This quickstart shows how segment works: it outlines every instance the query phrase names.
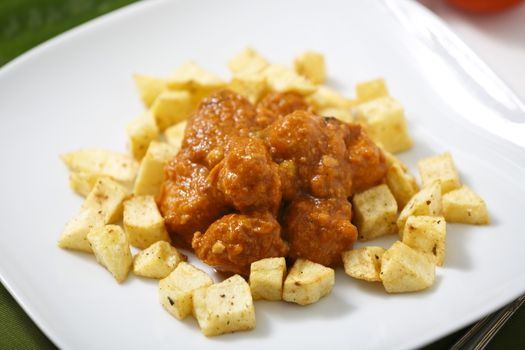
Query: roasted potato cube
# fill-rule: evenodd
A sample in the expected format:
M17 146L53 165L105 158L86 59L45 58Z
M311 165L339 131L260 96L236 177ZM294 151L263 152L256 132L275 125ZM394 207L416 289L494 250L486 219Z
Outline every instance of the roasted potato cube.
M323 108L325 109L318 110L315 114L325 117L334 117L346 123L352 123L353 121L353 116L350 109L338 108Z
M397 233L396 219L397 221L397 204L395 199L386 184L381 184L360 193L354 195L352 202L354 213L354 222L358 230L358 237L362 240L367 240L389 234Z
M214 336L226 333L254 329L256 325L255 315L255 311L249 285L240 275L235 275L220 283L195 290L193 296L193 312L198 322L203 334L207 336Z
M441 189L443 194L460 187L460 183L459 176L450 153L448 152L435 156L423 159L418 162L418 166L422 181L423 187L434 181L439 180L441 181Z
M59 240L58 244L62 248L84 251L89 253L93 252L87 239L87 235L90 230L96 228L100 228L106 224L118 221L122 215L122 203L129 193L126 189L114 181L108 178L101 177L97 180L95 185L82 205L79 213L72 220L68 222Z
M122 283L126 278L132 265L132 257L127 236L120 226L116 225L107 225L102 227L93 229L88 233L87 238L98 262L103 266L111 273L118 283Z
M204 69L193 62L187 62L175 70L175 72L168 78L168 87L171 89L181 89L200 90L198 89L210 90L217 89L225 86L225 82L217 75Z
M428 255L435 261L437 266L443 266L445 254L446 224L444 217L440 216L436 217L428 216L410 216L407 220L404 229L403 238L403 242L410 247Z
M165 79L144 75L139 74L135 74L133 77L137 86L143 102L146 107L150 107L158 96L167 88L167 82Z
M402 163L394 163L388 168L385 180L397 203L399 208L404 208L410 199L419 191L419 187L414 176L404 169Z
M145 249L158 241L165 241L169 243L170 239L164 224L164 220L159 211L157 205L153 196L148 195L146 196L136 196L124 202L123 220L123 224L131 245L141 249Z
M139 160L143 158L151 141L158 140L159 138L159 131L151 113L148 112L136 118L128 125L127 130L131 152L135 159Z
M267 67L264 72L270 90L278 92L293 91L306 96L316 90L315 85L303 77L297 74L296 72L284 65L273 64Z
M399 152L407 150L412 147L412 140L408 132L403 108L400 103L391 97L386 96L361 104L354 108L354 112L356 121L364 125L368 133L373 140L382 144L385 149L390 152Z
M399 241L397 241L387 250L384 253L381 260L381 279L385 288L388 293L393 293L412 292L422 290L432 286L435 280L435 263L425 254L418 251Z
M316 112L328 108L333 108L346 109L350 110L355 105L355 101L346 98L333 89L325 86L319 86L313 93L306 98L307 102L311 104Z
M258 74L238 76L240 77L234 77L228 86L231 90L243 96L248 99L251 103L255 104L264 96L267 91L267 87L266 80L263 74Z
M249 280L251 291L254 300L262 299L269 300L281 300L282 298L283 280L286 273L286 263L285 258L281 257L276 258L267 258L252 263L251 266Z
M166 129L164 134L166 142L175 147L178 149L181 147L187 123L186 121L182 121Z
M133 271L136 275L150 278L161 279L167 277L177 266L181 262L185 260L185 256L178 252L176 248L172 246L166 241L158 241L147 248L141 251L134 257L133 264Z
M342 257L345 273L353 278L360 279L367 281L381 281L380 275L381 265L381 259L385 249L381 247L371 246L342 252Z
M165 165L177 154L178 148L167 143L152 141L149 146L145 156L142 160L134 187L133 193L136 195L152 195L156 197L160 191L160 186L163 179Z
M372 80L359 83L356 86L356 92L357 98L361 104L375 99L389 96L388 90L386 85L384 79L380 78L378 79Z
M69 176L69 184L72 189L79 194L85 197L87 197L95 185L97 180L99 176L91 173L79 172L71 172Z
M228 67L234 77L241 77L257 75L263 72L269 65L268 61L262 56L252 48L246 48L241 52L233 57L228 63Z
M411 198L401 212L398 218L397 223L399 235L403 240L403 234L406 221L409 216L437 216L441 215L442 208L441 199L441 186L439 180L438 180L423 188Z
M448 222L471 224L489 224L490 221L486 204L484 200L467 186L463 186L460 188L444 194L442 199L443 209L443 215Z
M109 177L123 184L128 185L134 181L138 168L138 163L131 156L110 151L98 150L95 149L91 150L82 150L61 155L61 158L67 166L71 172L91 174L96 177L105 176Z
M159 300L161 304L170 314L179 319L183 319L192 313L193 306L193 292L197 289L212 285L213 281L209 275L203 271L186 262L180 262L175 269L165 278L159 281Z
M188 118L195 106L192 96L188 91L163 91L152 105L151 110L152 115L159 130L163 131L167 128L175 124Z
M295 58L294 63L294 67L296 72L300 75L306 78L310 81L315 84L320 84L324 83L326 76L326 70L324 56L320 53L312 51L306 51L300 55Z
M311 304L316 302L321 298L329 294L333 287L335 279L335 274L333 269L304 259L297 259L288 274L285 280L283 290L283 300L303 305Z

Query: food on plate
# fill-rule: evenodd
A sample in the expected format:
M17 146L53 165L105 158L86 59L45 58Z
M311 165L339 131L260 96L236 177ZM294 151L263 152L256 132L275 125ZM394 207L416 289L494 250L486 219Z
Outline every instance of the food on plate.
M249 283L253 299L257 300L261 299L274 301L282 299L283 280L286 275L286 262L284 257L278 257L276 258L267 258L256 261L251 264L249 279Z
M419 160L418 165L423 187L428 185L434 181L439 180L441 184L441 192L444 194L460 187L460 183L459 176L450 153L448 152L435 156Z
M150 246L136 254L133 260L133 273L136 275L149 278L162 279L169 275L177 266L181 262L186 260L186 257L182 254L174 247L170 245L167 241L158 241Z
M369 240L383 235L392 234L397 232L397 225L396 225L398 209L396 201L386 184L381 184L359 193L355 194L352 200L352 204L354 213L354 222L358 231L359 239L364 240Z
M94 183L98 177L104 176L109 177L127 186L132 184L138 171L138 164L131 156L115 152L96 149L89 150L83 150L62 154L61 158L72 173L80 174L82 175L75 180L80 181L84 180L86 181L81 187L85 188ZM74 184L71 188L75 189ZM95 181L91 181L94 177Z
M160 214L153 196L148 195L146 196L135 196L129 199L124 202L123 217L123 224L125 231L128 236L131 245L138 248L143 249L147 248L158 241L171 241L164 224L164 220Z
M97 261L111 273L118 283L122 283L126 279L132 265L132 257L127 237L122 228L118 225L106 225L104 226L90 230L87 235L87 239L95 256Z
M82 205L79 213L71 220L67 224L59 239L58 243L60 247L69 249L78 250L91 253L92 249L88 241L87 236L90 230L102 227L107 224L117 222L122 216L122 203L128 195L128 191L118 183L106 177L100 177L87 197Z
M304 259L297 259L288 274L284 282L282 299L285 301L302 305L306 305L314 303L331 292L335 281L335 273L333 269Z
M194 306L193 292L198 289L212 285L214 280L205 272L186 262L180 262L174 270L165 278L159 281L159 300L162 306L173 316L181 320L192 314Z
M363 103L384 97L388 97L389 95L388 89L385 82L381 77L377 79L371 80L359 83L356 86L356 91L357 99L359 103Z
M240 275L235 275L219 283L215 284L195 290L193 294L193 313L198 322L203 334L207 336L214 336L226 333L253 329L256 325L254 304L248 283Z
M490 221L485 201L470 188L466 186L462 186L461 188L454 190L443 195L443 215L447 221L452 222L470 224L489 224Z
M462 185L451 154L447 152L420 160L418 166L422 181L422 189L406 164L393 154L410 149L413 145L402 105L390 95L383 78L357 83L355 98L349 98L322 83L327 79L323 54L307 51L295 58L293 67L271 63L256 51L248 47L227 62L232 77L228 82L193 62L184 63L167 78L136 74L134 78L146 111L127 126L130 155L100 150L82 150L61 155L69 169L71 189L87 197L78 214L67 225L59 240L59 247L95 253L96 259L111 272L119 283L125 280L131 267L135 275L159 280L159 301L168 312L180 320L193 314L205 336L212 336L255 328L254 300L281 300L302 305L313 304L332 291L336 268L343 264L347 276L370 282L381 282L388 293L412 292L427 289L434 284L436 266L444 266L446 221L487 225L489 218L485 202L469 188ZM214 269L231 277L215 285L209 274L188 263L178 249L184 249ZM377 246L354 247L355 239L366 240L397 233L400 240L387 249ZM132 259L130 245L139 250Z
M362 104L357 105L354 110L355 120L365 126L365 128L373 141L381 144L384 149L390 152L401 152L412 148L413 142L408 132L403 108L399 102L390 96L386 96L380 98L374 99Z
M442 202L440 181L437 180L422 189L412 197L402 210L399 215L397 220L398 232L402 240L405 224L409 216L419 216L423 215L428 216L437 216L441 215L442 209Z
M413 292L425 289L433 285L435 278L435 262L425 254L418 251L399 241L397 241L388 249L384 253L381 259L381 269L380 276L386 291L390 293Z
M324 57L321 53L313 51L306 51L300 55L295 58L294 62L294 66L295 70L298 74L303 76L313 83L317 85L318 84L322 84L325 82L326 74L326 70Z
M404 229L402 241L410 247L426 254L435 260L437 266L443 266L444 262L445 252L446 226L445 218L441 216L434 217L432 216L410 216L407 220Z
M130 124L128 124L127 130L131 152L134 158L140 161L144 156L150 143L159 139L160 134L157 125L150 112L146 112L133 120Z
M342 252L342 257L345 273L354 278L372 282L381 281L380 273L381 269L381 262L382 256L385 251L384 247L370 246Z
M163 178L163 170L166 165L178 152L178 148L170 144L163 142L152 141L149 146L145 155L141 162L134 185L133 192L136 195L149 195L158 196Z

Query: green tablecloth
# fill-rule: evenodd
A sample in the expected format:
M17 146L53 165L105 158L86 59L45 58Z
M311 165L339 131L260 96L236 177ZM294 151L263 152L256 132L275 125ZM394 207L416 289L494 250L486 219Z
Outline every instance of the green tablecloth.
M130 3L137 0L0 0L0 65L4 64L25 51L45 40L88 20ZM0 285L0 349L55 349L55 347L17 304L2 285ZM495 337L489 346L489 349L525 349L525 308L522 308ZM465 331L461 330L428 346L424 350L448 349Z

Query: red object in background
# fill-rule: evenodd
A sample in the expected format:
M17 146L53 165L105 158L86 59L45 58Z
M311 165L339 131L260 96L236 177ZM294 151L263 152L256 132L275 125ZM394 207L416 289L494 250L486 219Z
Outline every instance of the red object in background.
M502 11L519 4L523 2L523 0L447 0L448 3L455 7L466 11L480 13L490 13Z

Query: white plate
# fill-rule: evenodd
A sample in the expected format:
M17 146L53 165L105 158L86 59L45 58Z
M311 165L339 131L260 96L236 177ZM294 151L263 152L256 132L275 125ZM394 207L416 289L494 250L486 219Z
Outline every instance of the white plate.
M4 67L0 72L0 153L3 164L0 174L0 273L3 283L35 321L58 346L67 349L172 349L176 347L227 349L267 349L272 347L319 348L399 349L420 346L473 321L525 292L523 212L525 205L524 105L454 36L436 18L412 1L294 1L190 0L142 2L99 19L48 42ZM121 286L89 255L57 249L56 241L66 221L76 213L82 200L67 188L67 172L57 154L85 147L100 147L125 151L125 125L143 110L130 75L135 72L164 75L189 58L226 76L225 60L249 44L276 62L288 62L303 49L312 48L326 53L331 84L352 95L355 82L379 76L386 77L392 94L404 104L416 147L402 156L414 169L417 158L451 150L464 180L487 200L493 224L485 227L449 225L446 266L438 270L437 284L427 292L388 296L380 286L352 280L338 270L334 292L314 306L302 307L280 303L257 302L257 330L208 339L201 335L194 320L179 322L167 314L158 303L156 282L131 277Z

